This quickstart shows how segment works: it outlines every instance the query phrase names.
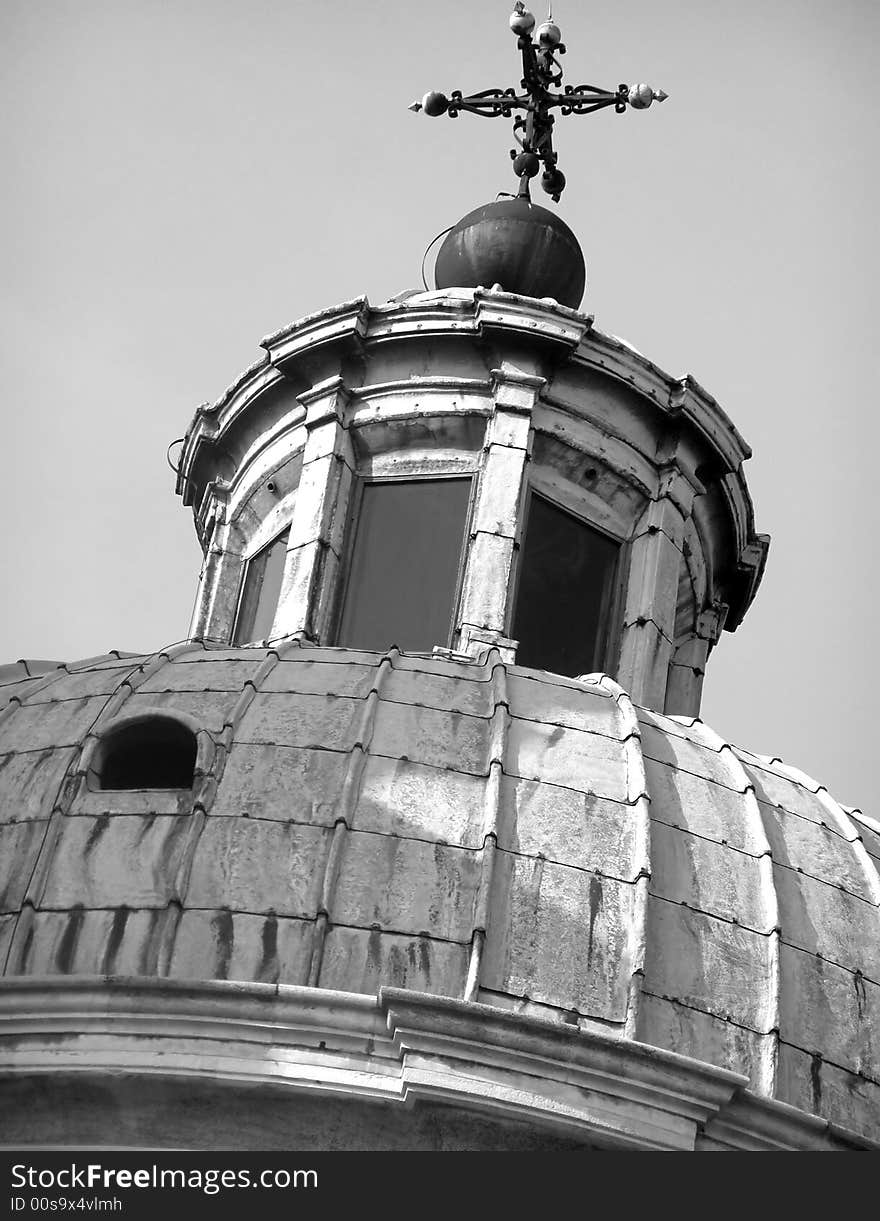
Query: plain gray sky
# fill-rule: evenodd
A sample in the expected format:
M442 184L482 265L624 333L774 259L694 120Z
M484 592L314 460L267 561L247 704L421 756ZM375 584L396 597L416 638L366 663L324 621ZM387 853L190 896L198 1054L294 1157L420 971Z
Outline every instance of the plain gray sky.
M507 0L359 3L343 0L6 0L0 9L2 293L4 595L0 615L3 660L26 656L73 660L110 649L152 650L186 635L200 563L191 518L175 496L164 453L202 400L213 400L257 354L260 337L304 314L365 292L374 303L417 283L427 241L469 209L513 187L508 121L428 119L405 108L427 90L517 85L520 73ZM720 402L756 451L747 468L759 529L773 535L767 577L742 628L725 636L710 661L703 715L722 735L760 753L779 754L870 814L874 781L872 703L877 684L874 460L879 442L874 387L877 183L876 61L880 7L871 0L628 1L623 4L556 1L568 83L648 82L669 92L669 101L646 112L561 119L555 140L569 185L558 210L580 237L588 265L587 310L673 375L690 371Z

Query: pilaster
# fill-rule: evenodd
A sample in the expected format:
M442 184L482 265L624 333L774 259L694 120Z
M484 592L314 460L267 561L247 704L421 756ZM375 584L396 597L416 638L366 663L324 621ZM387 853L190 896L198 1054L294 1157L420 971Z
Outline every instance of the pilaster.
M236 549L230 547L231 528L227 518L228 485L214 488L216 508L206 532L209 541L203 564L189 633L191 639L213 639L228 642L234 629L235 612L244 561Z
M305 425L307 436L303 457L303 467L292 514L283 582L272 630L273 638L300 633L318 642L326 633L338 576L346 517L353 480L353 456L346 418L348 393L340 377L336 376L319 384L297 398L306 411Z
M647 505L630 544L630 557L617 679L628 692L634 703L659 710L664 706L670 664L674 650L675 617L685 524L693 506L693 487L675 465L669 463L661 471L657 498Z
M701 696L706 664L709 652L720 637L727 614L728 607L725 603L717 602L698 616L695 634L676 648L669 665L664 712L669 715L700 716Z
M526 486L526 472L532 445L532 416L537 399L546 384L546 379L522 371L507 363L492 371L493 411L487 425L485 446L471 528L460 609L459 648L474 655L493 645L502 650L505 660L513 660L516 643L506 636L513 593L514 554L518 548Z

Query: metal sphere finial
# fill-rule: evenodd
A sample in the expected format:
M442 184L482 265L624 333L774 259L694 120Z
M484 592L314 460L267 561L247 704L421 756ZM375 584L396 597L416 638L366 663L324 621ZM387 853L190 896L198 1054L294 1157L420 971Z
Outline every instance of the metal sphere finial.
M512 117L514 111L525 111L514 117L513 136L519 148L511 150L514 171L520 180L519 195L529 197L529 179L535 177L543 163L542 187L557 202L565 185L565 177L557 168L557 156L552 143L555 107L562 115L586 114L609 107L622 114L627 108L644 111L655 101L662 102L669 95L644 83L632 85L621 84L614 93L590 85L566 86L558 92L564 75L558 57L565 52L560 27L553 22L551 7L546 21L535 29L535 16L517 0L508 22L522 54L524 94L512 89L489 89L467 96L456 90L449 97L438 91L427 92L422 99L411 104L410 109L436 117L445 113L454 119L464 110L486 117Z
M535 18L533 14L527 10L521 0L517 0L514 10L509 19L509 24L511 29L517 36L521 36L530 34L535 25Z
M536 31L536 36L538 41L542 48L554 50L561 44L562 37L560 27L549 20L540 25Z

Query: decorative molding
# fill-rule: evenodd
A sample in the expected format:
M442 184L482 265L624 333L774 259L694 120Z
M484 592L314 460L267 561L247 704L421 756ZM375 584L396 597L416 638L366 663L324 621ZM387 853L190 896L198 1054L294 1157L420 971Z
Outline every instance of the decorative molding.
M478 1114L616 1150L746 1150L879 1148L875 1144L786 1105L752 1096L744 1076L651 1046L464 1001L385 987L377 997L304 987L218 982L193 983L163 979L54 977L0 980L0 1034L5 1080L39 1077L43 1093L52 1091L52 1079L74 1072L82 1081L123 1080L133 1106L144 1078L186 1080L196 1087L248 1085L296 1095L365 1101L398 1107L452 1104ZM113 1143L112 1114L93 1113L94 1129ZM39 1142L39 1131L29 1130L30 1142ZM167 1132L167 1145L174 1147L174 1131Z

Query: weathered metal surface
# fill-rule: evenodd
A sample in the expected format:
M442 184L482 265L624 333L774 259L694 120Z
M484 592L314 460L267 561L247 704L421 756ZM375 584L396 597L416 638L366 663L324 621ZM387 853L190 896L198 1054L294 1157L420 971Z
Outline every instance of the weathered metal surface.
M179 660L152 675L137 688L141 692L182 692L231 691L238 694L246 681L254 679L263 661L263 656L239 658L217 662L208 669L188 655L185 661Z
M626 801L627 794L625 757L619 743L605 736L514 718L511 723L509 749L506 765L507 773L520 777L557 785L617 801Z
M234 650L188 647L179 655L60 672L66 699L51 700L51 682L0 720L0 948L8 976L117 974L304 984L370 994L387 985L460 998L470 986L482 1002L602 1029L628 1030L634 963L645 961L635 1038L743 1074L761 1092L864 1132L878 1132L880 1064L880 885L876 862L880 833L799 772L731 748L699 723L625 709L625 692L597 676L574 681L505 666L496 650L473 662L301 646ZM192 791L93 791L82 773L82 748L116 717L155 707L192 718L213 741ZM651 896L646 914L637 909L640 886ZM650 843L642 843L649 810Z
M238 741L334 750L349 750L354 744L357 721L360 711L360 701L345 697L323 696L307 694L298 695L294 703L285 692L264 693L257 694L237 729L236 736Z
M880 1112L880 1086L877 1081L836 1067L833 1063L826 1063L820 1054L801 1050L783 1042L780 1048L780 1074L779 1097L801 1111L833 1117L834 1122L851 1131L874 1135L877 1131L877 1117Z
M499 852L497 881L488 923L484 984L486 988L551 1004L561 1009L619 1023L624 1021L630 972L626 951L633 890L631 884L545 860Z
M563 305L576 309L580 305L586 281L586 270L581 249L572 231L558 216L524 198L498 200L475 209L460 220L446 237L438 253L435 268L435 278L438 289L500 285L507 292L538 298L551 297Z
M533 859L563 860L571 866L629 880L635 880L627 866L632 857L635 828L634 807L627 802L615 801L541 782L502 776L502 814L499 832L499 847Z
M419 992L459 996L463 990L467 964L466 946L421 936L382 933L378 928L366 929L339 926L331 929L328 935L321 972L321 987L374 994L383 986L407 987Z
M40 820L29 820L0 826L0 912L17 911L21 906L31 874L47 829L47 822Z
M833 879L850 893L871 903L875 900L873 890L863 864L853 851L852 841L844 837L839 831L782 809L765 812L764 821L775 864L802 874L809 874L821 879Z
M483 718L410 705L388 703L383 705L382 713L377 722L370 753L396 758L400 757L439 768L454 765L455 769L481 775L486 771L486 755L488 740L488 721Z
M457 844L470 849L481 849L483 841L482 827L485 782L483 777L451 769L440 770L432 766L407 760L370 756L365 765L353 826L359 830Z
M511 713L515 716L544 724L609 735L615 738L619 736L609 695L597 687L585 688L583 683L566 686L551 676L512 667L508 679L508 689Z
M730 773L719 753L708 748L688 737L664 733L659 727L659 721L654 725L644 722L641 732L642 749L646 759L667 764L676 771L683 770L731 789ZM741 792L746 787L743 783Z
M771 967L765 935L681 905L654 898L649 911L645 985L648 992L677 1000L690 1007L759 1032L766 1029L767 1004L771 991Z
M101 696L70 699L54 703L31 705L27 703L13 709L2 724L2 753L7 754L12 752L45 750L81 743L98 713L105 705L106 699Z
M775 873L783 935L790 944L837 963L853 971L858 970L875 980L880 980L880 912L874 904L848 894L837 881L821 880L776 866Z
M307 974L312 934L312 922L270 914L260 915L230 911L225 907L214 910L191 910L183 913L174 938L174 947L168 970L169 978L189 980L206 976L217 979L246 979L264 983L301 983Z
M299 917L312 917L316 911L320 890L320 866L329 847L328 832L323 828L284 824L275 821L210 817L197 843L186 896L188 906L203 908L221 908Z
M749 1078L751 1089L759 1088L759 1067L761 1056L761 1045L771 1037L676 1000L645 993L643 997L642 1020L643 1030L650 1042L680 1054L691 1056L703 1062L718 1064L736 1064Z
M0 755L0 824L39 818L49 818L61 782L77 750L75 746L53 749L49 747ZM3 737L3 750L8 749L8 739Z
M774 771L766 765L756 765L746 756L743 760L745 767L758 799L767 809L780 808L798 816L820 824L827 822L827 810L815 792L807 789L801 785L794 784L786 777Z
M784 1042L806 1049L821 1049L823 1057L840 1067L880 1082L880 986L872 980L810 953L784 944L782 950L782 1018L780 1034Z
M383 699L404 705L418 706L484 718L490 716L493 710L491 685L490 681L462 683L457 677L421 671L398 670L394 668L383 690Z
M135 714L141 713L152 714L157 709L175 709L187 715L212 733L219 735L233 710L241 689L210 689L202 691L168 689L164 690L140 688L126 700L126 711Z
M422 932L446 940L465 941L470 937L478 861L474 851L390 835L353 831L349 836L338 879L333 910L334 920L345 925L414 934Z
M375 678L374 660L370 654L368 663L365 656L364 663L340 666L329 662L316 662L306 659L294 661L281 660L259 687L262 692L289 692L293 690L302 695L306 694L361 699L367 695Z
M54 679L47 685L40 685L38 689L27 696L28 704L33 705L70 699L81 699L85 697L97 695L110 695L128 675L136 669L136 663L130 662L124 665L117 662L116 666L71 673L63 673Z
M39 897L40 905L49 908L109 908L126 905L134 909L164 907L176 895L175 882L192 816L136 816L104 814L98 817L70 817L64 820L60 847L53 855Z
M652 891L657 897L735 922L762 933L767 932L762 891L762 880L758 862L755 857L715 842L698 834L687 833L652 819L651 837Z
M212 816L242 817L329 826L333 825L344 779L340 752L323 749L308 749L272 744L251 744L236 741L231 748L224 768L222 781L211 809Z
M732 847L753 856L759 855L763 847L755 823L745 816L741 795L714 780L677 768L671 764L659 763L645 755L645 767L652 804L652 818L687 832L703 836L719 844L724 841Z
M35 911L25 930L19 925L11 945L6 973L37 976L56 974L71 975L96 975L117 973L122 975L153 976L157 974L165 913L154 908L137 911L128 905L114 909L88 910L78 907L68 911Z

